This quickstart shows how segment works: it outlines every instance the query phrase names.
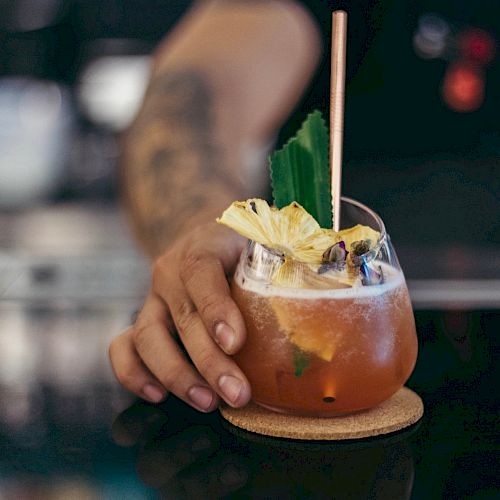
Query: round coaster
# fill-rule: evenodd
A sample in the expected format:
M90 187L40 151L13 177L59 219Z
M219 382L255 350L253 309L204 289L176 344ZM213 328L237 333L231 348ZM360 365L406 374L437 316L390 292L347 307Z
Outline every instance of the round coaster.
M287 415L271 411L252 403L243 408L235 409L226 405L219 408L223 417L232 424L245 430L269 436L307 440L341 440L365 438L395 432L416 423L423 415L423 402L417 394L408 388L403 387L390 398L374 408L353 414L333 417L329 418L307 417Z

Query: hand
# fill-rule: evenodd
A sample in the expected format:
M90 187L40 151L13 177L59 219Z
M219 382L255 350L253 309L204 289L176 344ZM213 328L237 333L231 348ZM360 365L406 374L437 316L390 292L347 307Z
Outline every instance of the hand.
M233 272L245 243L244 239L214 222L197 227L184 235L156 261L153 268L152 287L135 324L127 329L110 344L109 354L114 373L123 386L137 395L151 402L160 402L171 392L198 410L206 412L214 410L218 405L220 397L233 407L244 406L250 400L250 387L247 379L230 356L239 350L245 341L245 326L241 313L232 299L226 276Z

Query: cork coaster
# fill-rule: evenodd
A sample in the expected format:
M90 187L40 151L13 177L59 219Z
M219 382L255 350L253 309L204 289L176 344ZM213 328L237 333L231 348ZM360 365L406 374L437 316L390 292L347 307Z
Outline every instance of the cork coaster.
M415 423L422 417L424 408L421 398L410 389L403 387L389 399L371 409L353 414L328 418L305 417L281 414L266 409L252 403L241 409L235 409L228 406L222 406L219 410L225 419L232 424L245 430L268 436L307 440L337 440L358 439L391 433L402 429Z

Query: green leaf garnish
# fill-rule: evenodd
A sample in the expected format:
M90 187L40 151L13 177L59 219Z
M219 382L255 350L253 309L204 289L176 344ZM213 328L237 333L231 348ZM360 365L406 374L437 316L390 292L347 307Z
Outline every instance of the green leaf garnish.
M306 369L309 365L309 356L301 350L295 346L293 354L293 362L295 371L294 374L296 377L300 377L303 373L304 369Z
M328 130L320 111L315 110L308 116L295 136L288 141L282 149L273 153L270 158L270 164L274 203L279 209L295 201L304 207L317 221L322 228L332 228L332 207L330 181L329 152L329 143Z

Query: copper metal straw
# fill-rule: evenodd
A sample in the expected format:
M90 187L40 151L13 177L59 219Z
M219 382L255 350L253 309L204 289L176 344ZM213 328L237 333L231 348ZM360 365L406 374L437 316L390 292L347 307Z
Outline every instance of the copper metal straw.
M345 84L346 52L347 20L347 12L340 10L332 12L332 43L331 66L330 112L330 156L333 227L335 231L339 231L340 227L340 206L342 171L342 161L344 114Z

